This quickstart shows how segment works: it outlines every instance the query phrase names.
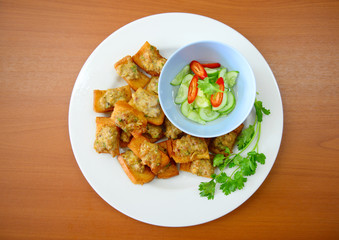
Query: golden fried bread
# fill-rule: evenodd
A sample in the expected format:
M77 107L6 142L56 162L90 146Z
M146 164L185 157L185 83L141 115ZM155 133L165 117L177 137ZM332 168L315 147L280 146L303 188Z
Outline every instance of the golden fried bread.
M131 106L126 102L124 101L118 101L115 105L114 110L112 113L111 118L117 126L126 132L130 132L133 136L142 134L142 133L146 132L147 120L144 116L144 114Z
M136 156L131 150L127 150L127 151L118 156L118 160L123 169L131 181L135 184L142 184L147 183L153 180L155 176L152 172L149 167L146 166L141 163L141 159Z
M142 69L147 73L153 76L159 76L161 71L163 67L166 62L166 58L162 57L159 53L159 50L148 42L146 41L142 47L139 50L133 57L133 61Z
M119 145L120 131L119 129L109 117L96 117L96 136L95 140L94 145L95 150L99 153L109 153L114 157L118 155L120 151L119 150Z
M158 94L158 85L159 77L157 77L153 76L148 84L147 84L145 89L156 94Z
M150 142L154 142L153 143L161 139L164 135L163 129L162 126L155 125L150 123L147 123L146 130L146 132L142 134L144 135L142 136L146 137Z
M165 117L164 113L160 105L159 100L157 95L151 92L141 88L138 88L133 94L132 92L132 97L130 101L129 100L129 104L138 110L144 113L145 116L148 122L155 125L162 125L163 122Z
M114 66L117 72L128 84L133 90L137 90L139 88L143 88L147 85L150 80L150 78L144 74L138 69L137 65L133 62L132 57L128 55L117 62L116 62Z
M163 152L160 150L158 145L154 143L149 142L146 138L140 135L140 136L133 137L128 146L134 153L136 155L141 159L143 164L149 166L154 174L158 174L159 170L166 166L170 161L169 157Z
M191 162L195 160L204 159L209 159L209 154L208 147L204 139L188 135L185 135L179 139L171 140L170 139L167 143L167 149L170 157L172 157L176 163L184 163Z
M177 165L173 159L170 159L170 162L158 172L157 177L163 179L165 179L173 177L179 175L179 171ZM166 141L162 141L164 142L157 143L161 151L162 151L166 154L168 154L167 147L167 143Z
M222 154L225 156L229 155L225 152L226 147L228 147L231 153L234 147L234 145L238 136L241 132L244 126L242 123L241 125L231 132L226 134L212 139L209 144L209 151L215 154Z
M164 120L165 133L164 133L167 138L170 139L177 139L177 138L182 136L183 134L183 132L172 124L166 117Z
M207 159L201 159L199 160L195 160L191 162L187 163L181 163L180 166L180 170L184 171L189 172L198 176L206 177L211 178L211 176L214 172L214 168L211 160Z
M120 147L122 148L126 148L128 144L132 138L133 137L131 133L123 131L122 129L120 132Z
M159 171L156 176L160 179L166 179L179 175L179 171L177 165L173 159L170 159L170 161L166 166L159 170Z
M102 90L94 90L93 93L93 107L95 112L101 113L113 111L115 103L120 100L120 101L124 101L128 102L131 98L131 93L132 95L131 88L127 85L125 86L124 86L112 89Z

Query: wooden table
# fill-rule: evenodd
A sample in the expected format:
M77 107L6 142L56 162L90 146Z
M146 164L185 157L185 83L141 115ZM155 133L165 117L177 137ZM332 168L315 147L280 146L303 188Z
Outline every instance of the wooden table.
M205 239L274 239L334 239L339 237L339 126L339 82L339 2L327 0L269 1L220 1L151 1L147 0L115 1L34 1L0 1L0 128L1 132L0 163L0 239ZM264 56L274 73L281 91L284 110L284 131L280 151L273 168L265 182L251 198L233 212L217 220L197 226L181 228L168 228L149 225L130 218L117 211L100 198L84 178L73 156L68 133L68 109L71 92L79 71L87 58L99 43L113 32L131 21L150 15L165 12L186 12L204 15L220 21L237 30L253 43Z

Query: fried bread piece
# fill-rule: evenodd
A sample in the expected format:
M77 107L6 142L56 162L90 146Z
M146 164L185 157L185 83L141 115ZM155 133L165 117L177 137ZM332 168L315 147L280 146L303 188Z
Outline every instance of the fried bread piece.
M144 74L138 69L137 65L133 62L132 57L128 55L117 62L116 62L114 66L117 72L128 84L133 90L137 90L139 88L143 88L147 85L150 80L150 78Z
M232 154L232 151L235 143L238 136L241 132L244 126L242 123L241 125L231 132L221 136L214 138L210 141L209 147L209 151L215 154L223 154L224 156L228 156L228 155L225 151L225 150L227 146Z
M189 135L185 135L179 139L173 140L169 140L167 143L167 149L170 157L172 157L176 163L184 163L191 162L195 160L204 159L209 159L209 154L208 147L204 139L196 137Z
M133 57L133 61L142 69L147 73L153 76L159 76L161 71L163 67L166 62L166 58L162 57L159 53L159 50L148 42L146 41L142 47L139 50Z
M131 98L131 91L130 87L128 85L124 86L112 89L102 90L94 90L93 93L93 107L95 112L101 113L113 111L115 103L120 100L128 102Z
M159 77L157 77L153 76L148 84L147 84L145 89L156 94L158 94L158 85Z
M172 177L179 175L179 173L177 165L173 159L170 159L170 162L158 172L157 177L163 179L171 178ZM168 154L167 149L167 142L165 141L158 143L158 145L161 151L162 151L166 154Z
M140 135L141 136L137 136L133 137L128 146L134 153L136 155L141 159L143 164L149 166L154 174L157 174L160 170L161 169L167 165L170 161L169 157L163 152L160 150L158 145L154 143L149 142L146 138Z
M141 184L147 183L153 180L155 176L152 172L149 167L146 166L141 163L141 159L136 156L131 150L127 150L127 151L118 156L118 160L123 169L131 181L135 184Z
M148 138L149 141L153 143L161 139L164 135L163 131L162 126L155 125L147 122L146 131L143 135L144 137Z
M100 153L109 153L114 157L118 155L120 151L119 150L119 146L120 130L109 117L96 117L96 138L94 143L94 147L97 152Z
M191 162L187 163L181 163L180 166L180 170L184 171L189 172L198 176L206 177L211 178L211 176L214 172L214 168L211 160L209 159L201 159L199 160L195 160Z
M131 106L126 102L122 101L118 101L115 105L114 110L112 113L111 118L114 121L115 125L122 129L122 130L126 132L130 132L133 136L142 134L142 133L146 132L147 120L144 116L144 114Z
M164 133L167 138L171 139L175 139L179 137L183 134L183 132L172 124L166 117L164 120L165 133Z
M161 108L158 97L157 95L151 92L141 88L138 88L136 92L132 93L132 98L129 102L129 104L138 110L144 113L145 116L148 122L151 123L155 125L162 125L163 122L165 117L163 110Z
M120 133L120 147L123 148L127 147L128 144L132 138L133 137L131 133L127 132L121 130Z

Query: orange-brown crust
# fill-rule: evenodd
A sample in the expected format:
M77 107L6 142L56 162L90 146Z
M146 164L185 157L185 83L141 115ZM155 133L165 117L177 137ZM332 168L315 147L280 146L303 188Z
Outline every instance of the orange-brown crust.
M168 165L167 165L160 170L156 176L161 179L166 179L179 175L179 171L177 165L174 160L171 159Z
M169 164L168 164L158 172L157 177L163 179L165 179L173 177L179 175L179 171L177 165L173 159L170 159L170 160ZM156 144L160 145L159 146L160 150L164 152L166 154L168 154L167 147L167 141L164 141Z
M147 138L144 137L140 135L141 136L136 136L132 138L132 139L128 145L128 149L129 147L134 153L137 156L141 159L143 159L143 157L140 152L140 148L142 144L146 141L148 141ZM170 161L169 157L164 153L165 152L160 151L161 157L161 163L157 166L152 168L150 165L151 171L155 174L157 174L160 170L161 169L167 165ZM152 143L150 144L154 144L156 143Z
M103 90L93 90L93 109L95 112L102 113L112 111L114 107L113 106L110 108L106 108L106 109L101 107L101 104L100 106L99 102L101 98L105 93L107 91Z
M99 133L103 127L107 126L112 128L113 130L117 132L117 140L115 143L116 145L113 150L109 150L105 149L101 151L98 151L95 147L95 150L99 153L109 153L114 157L118 155L119 155L120 151L120 140L119 142L120 136L120 130L109 117L96 117L96 142Z
M178 156L175 152L174 146L175 141L178 141L178 139L172 140L173 139L169 139L167 145L168 152L170 157L172 157L176 163L186 163L191 162L195 160L204 159L209 159L209 154L208 147L205 141L203 142L205 143L204 145L205 151L202 153L194 154L194 153L184 157L182 156Z
M139 72L139 76L138 78L130 79L123 76L122 76L118 73L128 84L132 89L136 91L139 88L143 88L149 83L150 79L150 78L143 73L138 69L135 70ZM119 66L121 66L125 64L131 63L135 64L133 61L132 57L128 55L121 59L117 62L114 65L115 69L118 71Z
M145 165L145 170L143 173L136 171L132 168L131 168L121 154L118 157L118 160L124 171L130 180L135 184L140 184L142 185L146 183L151 182L154 178L155 176L150 169L146 166Z
M146 133L141 134L148 139L151 143L154 143L163 138L164 135L162 131L161 135L158 136L160 137L154 138L153 138L150 134Z
M194 173L192 170L192 165L193 165L195 161L208 161L205 163L208 163L209 167L212 167L213 165L211 161L212 160L206 159L203 159L199 160L195 160L191 162L185 163L181 163L179 168L180 168L181 171L183 171L191 173L195 175L203 177L212 178L211 175L212 174L202 174Z
M191 173L191 163L193 162L190 162L186 163L182 163L178 164L180 165L179 169L182 171L189 172Z
M93 93L93 108L95 112L102 113L113 111L114 107L114 105L106 108L101 106L100 101L101 99L108 90L111 90L109 89L107 90L94 90ZM126 102L130 100L132 95L131 88L128 86L130 85L128 85L116 88L118 91L122 91L125 92L126 96L127 97L123 100L126 101Z
M143 57L145 53L150 55L154 53L154 56L152 56L152 60L156 61L160 61L159 60L165 63L166 61L166 59L160 55L158 49L150 44L150 43L146 41L144 44L134 56L132 57L134 62L142 69L147 73L151 75L152 76L159 76L162 69L163 68L149 67Z
M219 137L211 139L208 147L210 152L216 154L224 154L222 155L227 156L229 155L225 152L225 148L221 148L217 146L216 142L218 141L218 138L224 138L226 137L230 139L232 141L223 147L228 147L231 153L234 147L236 140L238 136L241 132L244 126L244 124L241 124L241 125L231 132Z
M146 131L147 121L147 119L145 118L143 113L134 108L126 102L122 101L118 101L115 105L114 111L112 113L111 118L118 127L126 131L128 131L134 136L140 135ZM134 128L130 130L131 129L125 129L124 122L119 120L121 120L120 116L125 115L123 114L132 115L137 118L141 121L141 125L137 126Z
M150 117L145 115L145 117L149 123L159 126L163 124L165 117L165 115L162 109L160 107L160 112L159 116L155 117ZM135 106L133 98L128 102L132 107L136 108L136 106Z
M128 146L129 142L125 142L120 140L120 142L119 143L121 148L126 148Z

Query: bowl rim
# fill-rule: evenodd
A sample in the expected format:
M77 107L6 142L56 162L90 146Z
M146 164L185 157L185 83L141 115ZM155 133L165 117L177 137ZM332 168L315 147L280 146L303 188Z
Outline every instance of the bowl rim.
M176 127L185 133L195 137L208 138L212 138L224 135L231 132L235 129L247 119L253 109L256 96L256 79L252 68L247 59L237 49L230 45L226 43L214 40L201 40L199 41L194 41L182 46L173 52L167 60L162 69L166 69L167 64L180 52L184 49L189 47L193 45L202 44L217 44L221 45L230 49L234 52L241 58L248 69L251 77L253 80L253 90L252 95L250 99L251 104L249 108L246 110L244 115L239 122L227 130L221 131L215 134L205 134L197 132L193 132L184 128L179 125L173 120L171 116L167 111L166 105L163 101L163 98L161 97L161 93L160 89L162 80L161 79L165 78L162 70L159 77L158 89L159 101L164 113L166 118ZM186 117L184 117L185 121L189 121L194 124L198 124L194 122ZM214 126L216 127L220 125L224 125L221 122ZM171 89L171 92L173 92L173 87L175 86L170 85ZM199 124L199 128L207 125Z

